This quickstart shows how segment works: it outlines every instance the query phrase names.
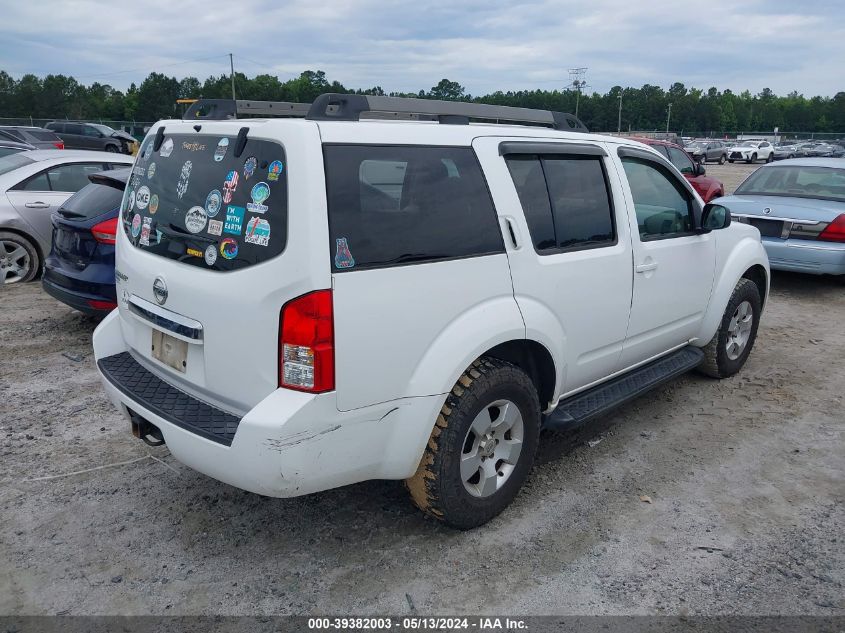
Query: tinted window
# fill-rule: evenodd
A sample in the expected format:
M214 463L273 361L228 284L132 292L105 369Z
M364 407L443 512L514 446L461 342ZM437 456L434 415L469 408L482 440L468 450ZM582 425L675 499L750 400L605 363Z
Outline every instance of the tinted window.
M0 147L0 158L23 151L21 148Z
M14 140L19 141L25 141L23 134L19 130L15 129L8 128L3 130L4 134Z
M631 190L641 239L679 236L692 230L690 197L684 188L669 172L650 162L624 157L623 164Z
M50 142L58 140L58 137L53 132L45 130L44 131L36 130L28 130L28 132L31 136L40 141L50 141Z
M282 146L274 142L249 138L240 157L233 155L236 138L193 134L167 136L157 152L152 149L152 137L147 138L139 151L122 204L122 216L125 233L136 248L191 265L221 271L240 269L265 261L278 255L284 250L287 238L287 162Z
M504 248L494 207L475 155L470 148L374 146L326 146L324 150L327 182L331 257L334 270L386 266L502 252Z
M71 123L67 123L65 126L65 133L71 134L82 135L83 133L83 127L81 124Z
M693 174L694 170L693 163L687 154L683 151L673 147L668 147L669 157L672 164L685 174Z
M88 125L83 127L85 136L98 138L101 136L100 132L92 126Z
M16 190L36 191L43 192L51 190L49 181L46 172L41 172L15 187Z
M46 172L49 178L51 189L54 191L71 192L76 192L90 183L88 176L102 171L104 167L103 163L73 163L49 168Z
M107 185L89 183L65 202L61 208L80 218L92 218L111 211L115 211L119 208L123 194L123 190Z
M614 242L613 214L601 158L592 156L562 156L524 159L520 158L509 159L508 163L520 197L536 250L575 248L609 244Z
M737 188L735 194L740 195L755 194L826 199L845 202L845 170L820 166L776 166L757 170Z
M45 128L55 132L62 132L64 128L64 123L58 122L52 122L45 125Z
M33 163L33 160L23 155L16 154L14 155L7 156L0 158L0 176L26 165Z

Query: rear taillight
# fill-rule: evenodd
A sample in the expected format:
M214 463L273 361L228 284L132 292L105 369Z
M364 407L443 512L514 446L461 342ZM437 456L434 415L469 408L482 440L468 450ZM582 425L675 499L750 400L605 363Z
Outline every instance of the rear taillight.
M93 227L92 226L91 232L95 240L100 243L114 245L116 240L116 236L118 220L116 217L99 223Z
M108 301L94 300L88 300L87 302L90 307L94 309L101 310L112 310L116 308L117 304L113 302Z
M65 148L64 143L63 141L57 141L53 143L56 148L59 149L63 149Z
M818 235L818 240L838 242L845 242L845 214L840 214Z
M331 290L320 290L302 296L290 301L282 308L280 321L279 360L279 386L314 393L330 391L334 389L334 340L332 294Z

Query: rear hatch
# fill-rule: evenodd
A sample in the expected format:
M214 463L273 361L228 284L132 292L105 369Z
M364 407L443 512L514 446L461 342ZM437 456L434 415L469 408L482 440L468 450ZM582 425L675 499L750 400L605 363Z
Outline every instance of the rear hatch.
M280 310L287 301L313 290L332 287L329 267L324 256L327 233L321 145L316 125L306 121L252 120L191 123L170 120L159 124L164 130L156 144L157 126L152 129L140 148L122 204L115 275L124 338L134 356L163 379L198 398L234 413L244 413L278 387L278 346Z

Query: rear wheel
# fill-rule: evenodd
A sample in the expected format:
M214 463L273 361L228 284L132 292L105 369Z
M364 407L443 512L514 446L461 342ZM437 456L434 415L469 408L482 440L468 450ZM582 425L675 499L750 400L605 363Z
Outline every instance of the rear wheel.
M726 378L737 373L745 363L753 347L756 337L761 313L762 301L757 285L749 279L742 278L736 285L725 311L718 331L704 349L705 359L699 368L700 372L715 378Z
M727 159L726 155L724 154L722 154L719 159L719 161L718 161L720 165L724 165Z
M532 467L539 436L541 412L536 388L530 378L515 365L496 359L482 356L463 374L448 396L434 427L417 471L406 483L414 502L421 510L451 526L461 529L470 529L485 523L500 513L515 497Z
M7 284L30 281L35 278L40 267L40 260L36 247L25 238L17 234L8 232L0 232L0 283Z

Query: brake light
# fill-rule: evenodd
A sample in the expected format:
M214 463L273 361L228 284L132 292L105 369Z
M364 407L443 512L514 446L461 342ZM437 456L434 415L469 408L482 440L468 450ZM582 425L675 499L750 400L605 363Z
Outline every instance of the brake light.
M116 217L99 223L93 227L92 226L91 232L95 240L100 243L105 244L114 245L116 241L116 237L118 220Z
M334 389L334 338L332 294L331 290L318 290L289 301L282 309L280 319L279 362L279 386L314 393L330 391Z
M818 240L838 242L845 242L845 214L840 214L818 235Z
M90 307L94 309L101 310L112 310L116 308L117 304L113 302L108 301L94 300L88 300L87 302Z
M56 148L59 149L65 149L64 142L60 140L53 143Z

